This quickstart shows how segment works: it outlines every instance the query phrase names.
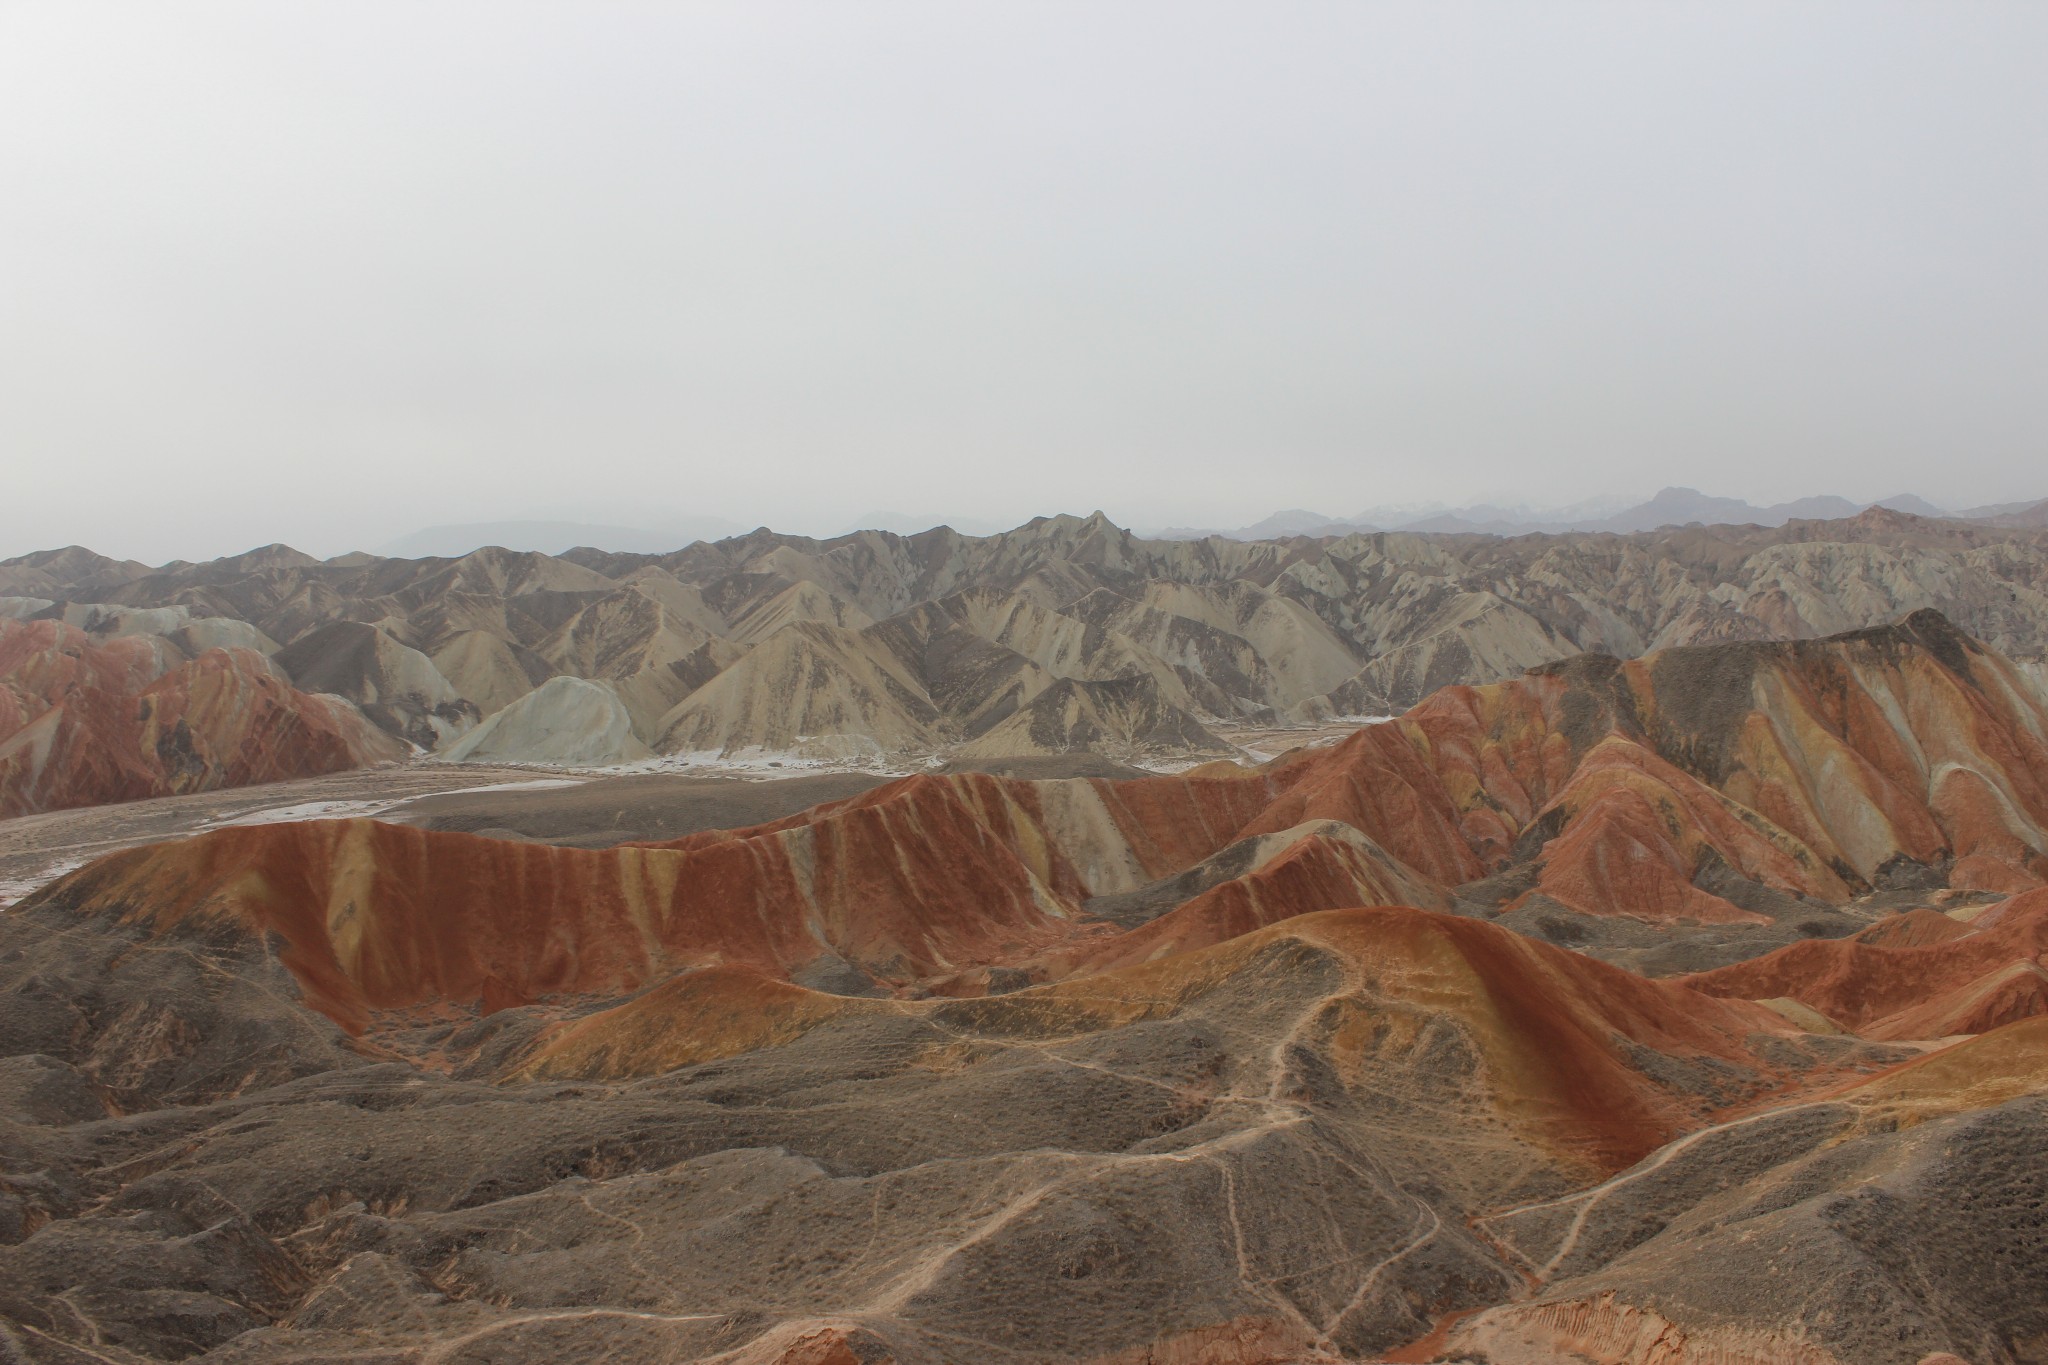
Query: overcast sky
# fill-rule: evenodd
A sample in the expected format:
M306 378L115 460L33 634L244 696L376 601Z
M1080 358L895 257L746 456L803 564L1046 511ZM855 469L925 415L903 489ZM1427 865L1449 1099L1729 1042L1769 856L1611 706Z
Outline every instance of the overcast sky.
M144 559L211 556L281 539L325 555L440 522L552 516L637 525L696 515L824 533L882 507L1002 522L1099 507L1125 523L1242 524L1293 505L1345 516L1376 503L1518 498L1547 506L1681 483L1756 500L1916 491L1948 506L2048 495L2048 6L2029 3L1656 4L1092 3L228 4L0 0L0 556L73 541Z

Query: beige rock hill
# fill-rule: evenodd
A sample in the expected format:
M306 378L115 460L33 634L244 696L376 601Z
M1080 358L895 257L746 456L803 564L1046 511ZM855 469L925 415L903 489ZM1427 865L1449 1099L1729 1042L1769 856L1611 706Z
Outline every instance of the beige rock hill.
M693 612L685 600L672 607L641 582L619 589L585 605L535 648L557 673L608 682L624 707L635 735L651 734L663 716L695 689L690 669L683 664L719 635L718 618L698 601ZM663 593L673 601L677 594Z
M461 695L427 655L396 640L389 632L359 621L335 621L307 633L276 653L273 660L303 690L343 697L352 702L382 728L427 750L455 741L481 719L477 705Z
M779 631L698 690L663 718L659 747L663 752L732 751L748 748L791 750L808 740L823 736L864 735L890 751L929 748L938 742L940 715L902 663L863 632L806 620Z
M470 629L453 634L431 657L433 662L460 694L473 701L486 716L492 714L515 702L554 674L554 667L536 652L485 629Z
M857 630L874 623L874 619L861 609L810 581L797 582L746 609L723 634L736 643L750 645L766 639L787 626L808 623L816 623Z
M648 757L648 750L633 737L628 709L608 683L558 675L485 720L446 750L451 761L522 762L582 766L613 764Z
M824 541L763 531L656 556L580 550L558 557L486 548L458 559L313 561L281 546L211 563L146 568L73 547L0 563L0 591L56 612L182 609L185 630L238 631L285 646L277 655L299 685L344 692L393 733L447 748L474 718L503 711L558 675L604 682L628 719L626 752L779 749L841 742L884 751L1087 744L1206 751L1218 722L1276 723L1399 711L1443 684L1494 680L1584 649L1629 657L1677 644L1830 635L1933 606L2040 678L2048 651L2048 530L1923 519L1878 509L1845 521L1521 537L1383 534L1260 542L1141 540L1101 516L1044 518L997 536L860 532ZM524 727L499 727L499 747Z

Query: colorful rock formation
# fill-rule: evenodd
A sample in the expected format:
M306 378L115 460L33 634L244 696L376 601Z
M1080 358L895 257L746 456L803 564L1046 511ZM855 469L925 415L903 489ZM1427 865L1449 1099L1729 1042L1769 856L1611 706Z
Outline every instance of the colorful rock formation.
M588 850L352 819L231 828L100 858L0 916L0 1337L24 1358L315 1362L340 1358L800 1362L1594 1360L1613 1365L2023 1359L2048 1330L2048 1260L2039 1255L2047 1117L2047 715L2007 662L1930 614L1819 642L1672 649L1631 662L1587 655L1490 687L1456 687L1335 747L1145 779L1030 781L960 773L912 777L757 826ZM1624 940L1736 953L1713 970L1653 978L1598 958Z
M582 549L557 557L488 547L452 560L344 556L323 564L279 545L207 564L121 564L75 547L0 562L1 614L197 611L275 643L301 688L347 695L390 732L445 752L467 728L560 674L607 685L628 721L613 762L638 753L789 751L832 757L958 750L980 759L1092 747L1131 754L1204 753L1217 747L1212 726L1393 714L1448 686L1492 683L1583 650L1629 657L1685 645L1829 636L1933 607L2020 663L2037 687L2048 650L2048 538L2039 528L1934 520L1875 509L1849 519L1606 534L1352 534L1260 540L1143 540L1097 516L1043 518L999 535L855 533L823 541L762 530L657 556ZM536 762L553 753L531 725L503 727L498 752L529 738ZM1966 778L1945 802L1991 811Z
M1858 940L1809 941L1791 945L1763 957L1685 978L1687 984L1707 994L1756 1000L1782 998L1800 1001L1849 1031L1871 1038L1933 1038L1983 1033L2025 1018L2048 1015L2048 891L2036 890L1998 904L1966 924L1957 922L1936 941Z
M2048 714L2005 682L2008 665L1931 617L1898 628L1807 645L1717 647L1623 664L1593 659L1485 689L1452 689L1401 720L1258 770L1127 781L1024 782L970 774L911 778L765 826L596 851L527 845L357 821L235 829L113 856L71 877L60 895L83 910L144 905L166 925L190 914L221 915L283 938L318 1007L355 1029L374 1011L442 998L494 1007L550 995L625 992L691 966L740 965L786 980L841 965L884 990L979 993L995 969L1041 981L1208 946L1301 913L1366 902L1448 906L1461 886L1520 866L1531 884L1506 907L1540 904L1657 924L1769 922L1701 885L1710 868L1780 897L1838 903L1902 868L1947 868L1965 886L2038 885L2044 868ZM2038 1008L2039 986L2023 973L1994 984L1961 1020L1987 1026ZM1685 689L1739 669L1752 703L1700 714ZM1175 877L1187 892L1132 924L1108 912L1109 903ZM1784 950L1789 975L1811 977L1816 954L1885 955L1904 950L1813 942ZM1996 822L1942 800L1962 776L2002 795ZM1796 997L1835 1019L1840 1004L1763 986L1716 993ZM1794 739L1813 767L1785 765ZM1970 949L2015 962L2013 946Z
M189 659L161 635L121 635L96 643L84 631L55 620L0 621L0 816L244 785L338 771L399 757L404 749L343 702L297 691L262 654L243 648L208 648Z

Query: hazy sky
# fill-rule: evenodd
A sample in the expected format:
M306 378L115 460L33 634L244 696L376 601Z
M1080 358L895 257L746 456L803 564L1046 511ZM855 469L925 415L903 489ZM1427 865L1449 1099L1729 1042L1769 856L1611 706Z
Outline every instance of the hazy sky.
M1916 491L1951 506L2048 493L2048 5L1981 3L1703 4L1061 3L136 3L0 0L0 555L75 541L146 559L211 556L279 538L324 555L439 522L551 516L640 525L693 514L828 533L879 507L998 521L1099 506L1124 522L1239 525L1291 505L1343 515L1380 502L1520 498L1547 505L1680 483L1756 500Z

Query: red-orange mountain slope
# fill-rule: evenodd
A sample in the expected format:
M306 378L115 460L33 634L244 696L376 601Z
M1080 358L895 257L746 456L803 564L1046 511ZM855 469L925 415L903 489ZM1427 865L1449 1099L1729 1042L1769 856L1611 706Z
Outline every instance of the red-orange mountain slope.
M2048 890L2036 890L2001 903L1939 940L1923 927L1917 935L1930 941L1856 939L1800 942L1756 959L1684 978L1685 984L1709 995L1755 999L1792 998L1850 1030L1872 1038L1926 1039L1984 1032L2021 1019L2048 1014Z
M1750 1002L1710 998L1676 982L1654 981L1475 919L1397 906L1318 912L1185 953L978 1001L875 1001L827 996L726 969L685 974L625 1004L550 1028L516 1067L523 1077L615 1078L655 1073L792 1038L849 1014L942 1012L982 1034L1020 1040L1060 1038L1173 1016L1196 1007L1278 945L1300 945L1332 960L1340 971L1335 994L1305 993L1294 1029L1327 1052L1345 1084L1369 1089L1368 1068L1427 1064L1431 1021L1453 1020L1483 1059L1484 1109L1601 1169L1622 1167L1714 1112L1712 1100L1654 1079L1630 1059L1633 1048L1727 1064L1751 1079L1746 1095L1761 1094L1792 1077L1757 1042L1796 1032L1780 1016Z
M373 727L348 704L295 690L254 650L214 648L188 659L159 637L116 637L96 644L81 630L58 621L0 621L0 818L56 808L90 805L323 774L396 758L404 747Z
M895 991L977 992L998 966L1041 980L1200 948L1304 912L1397 900L1444 904L1457 884L1526 863L1537 893L1587 913L1664 921L1749 917L1697 883L1710 864L1787 892L1838 902L1910 862L1969 886L2036 886L2048 867L2047 711L2009 664L1925 612L1895 627L1813 642L1671 650L1629 663L1588 655L1494 687L1445 689L1395 723L1367 728L1335 748L1295 754L1259 770L1125 781L1022 782L977 775L917 776L759 828L699 834L673 843L584 852L353 822L237 829L103 859L43 893L78 910L143 915L167 924L193 914L224 915L281 935L324 1010L355 1023L369 1010L446 999L501 1005L556 993L631 990L682 968L731 963L794 980L848 963ZM1131 930L1091 914L1088 903L1229 862L1177 910Z

